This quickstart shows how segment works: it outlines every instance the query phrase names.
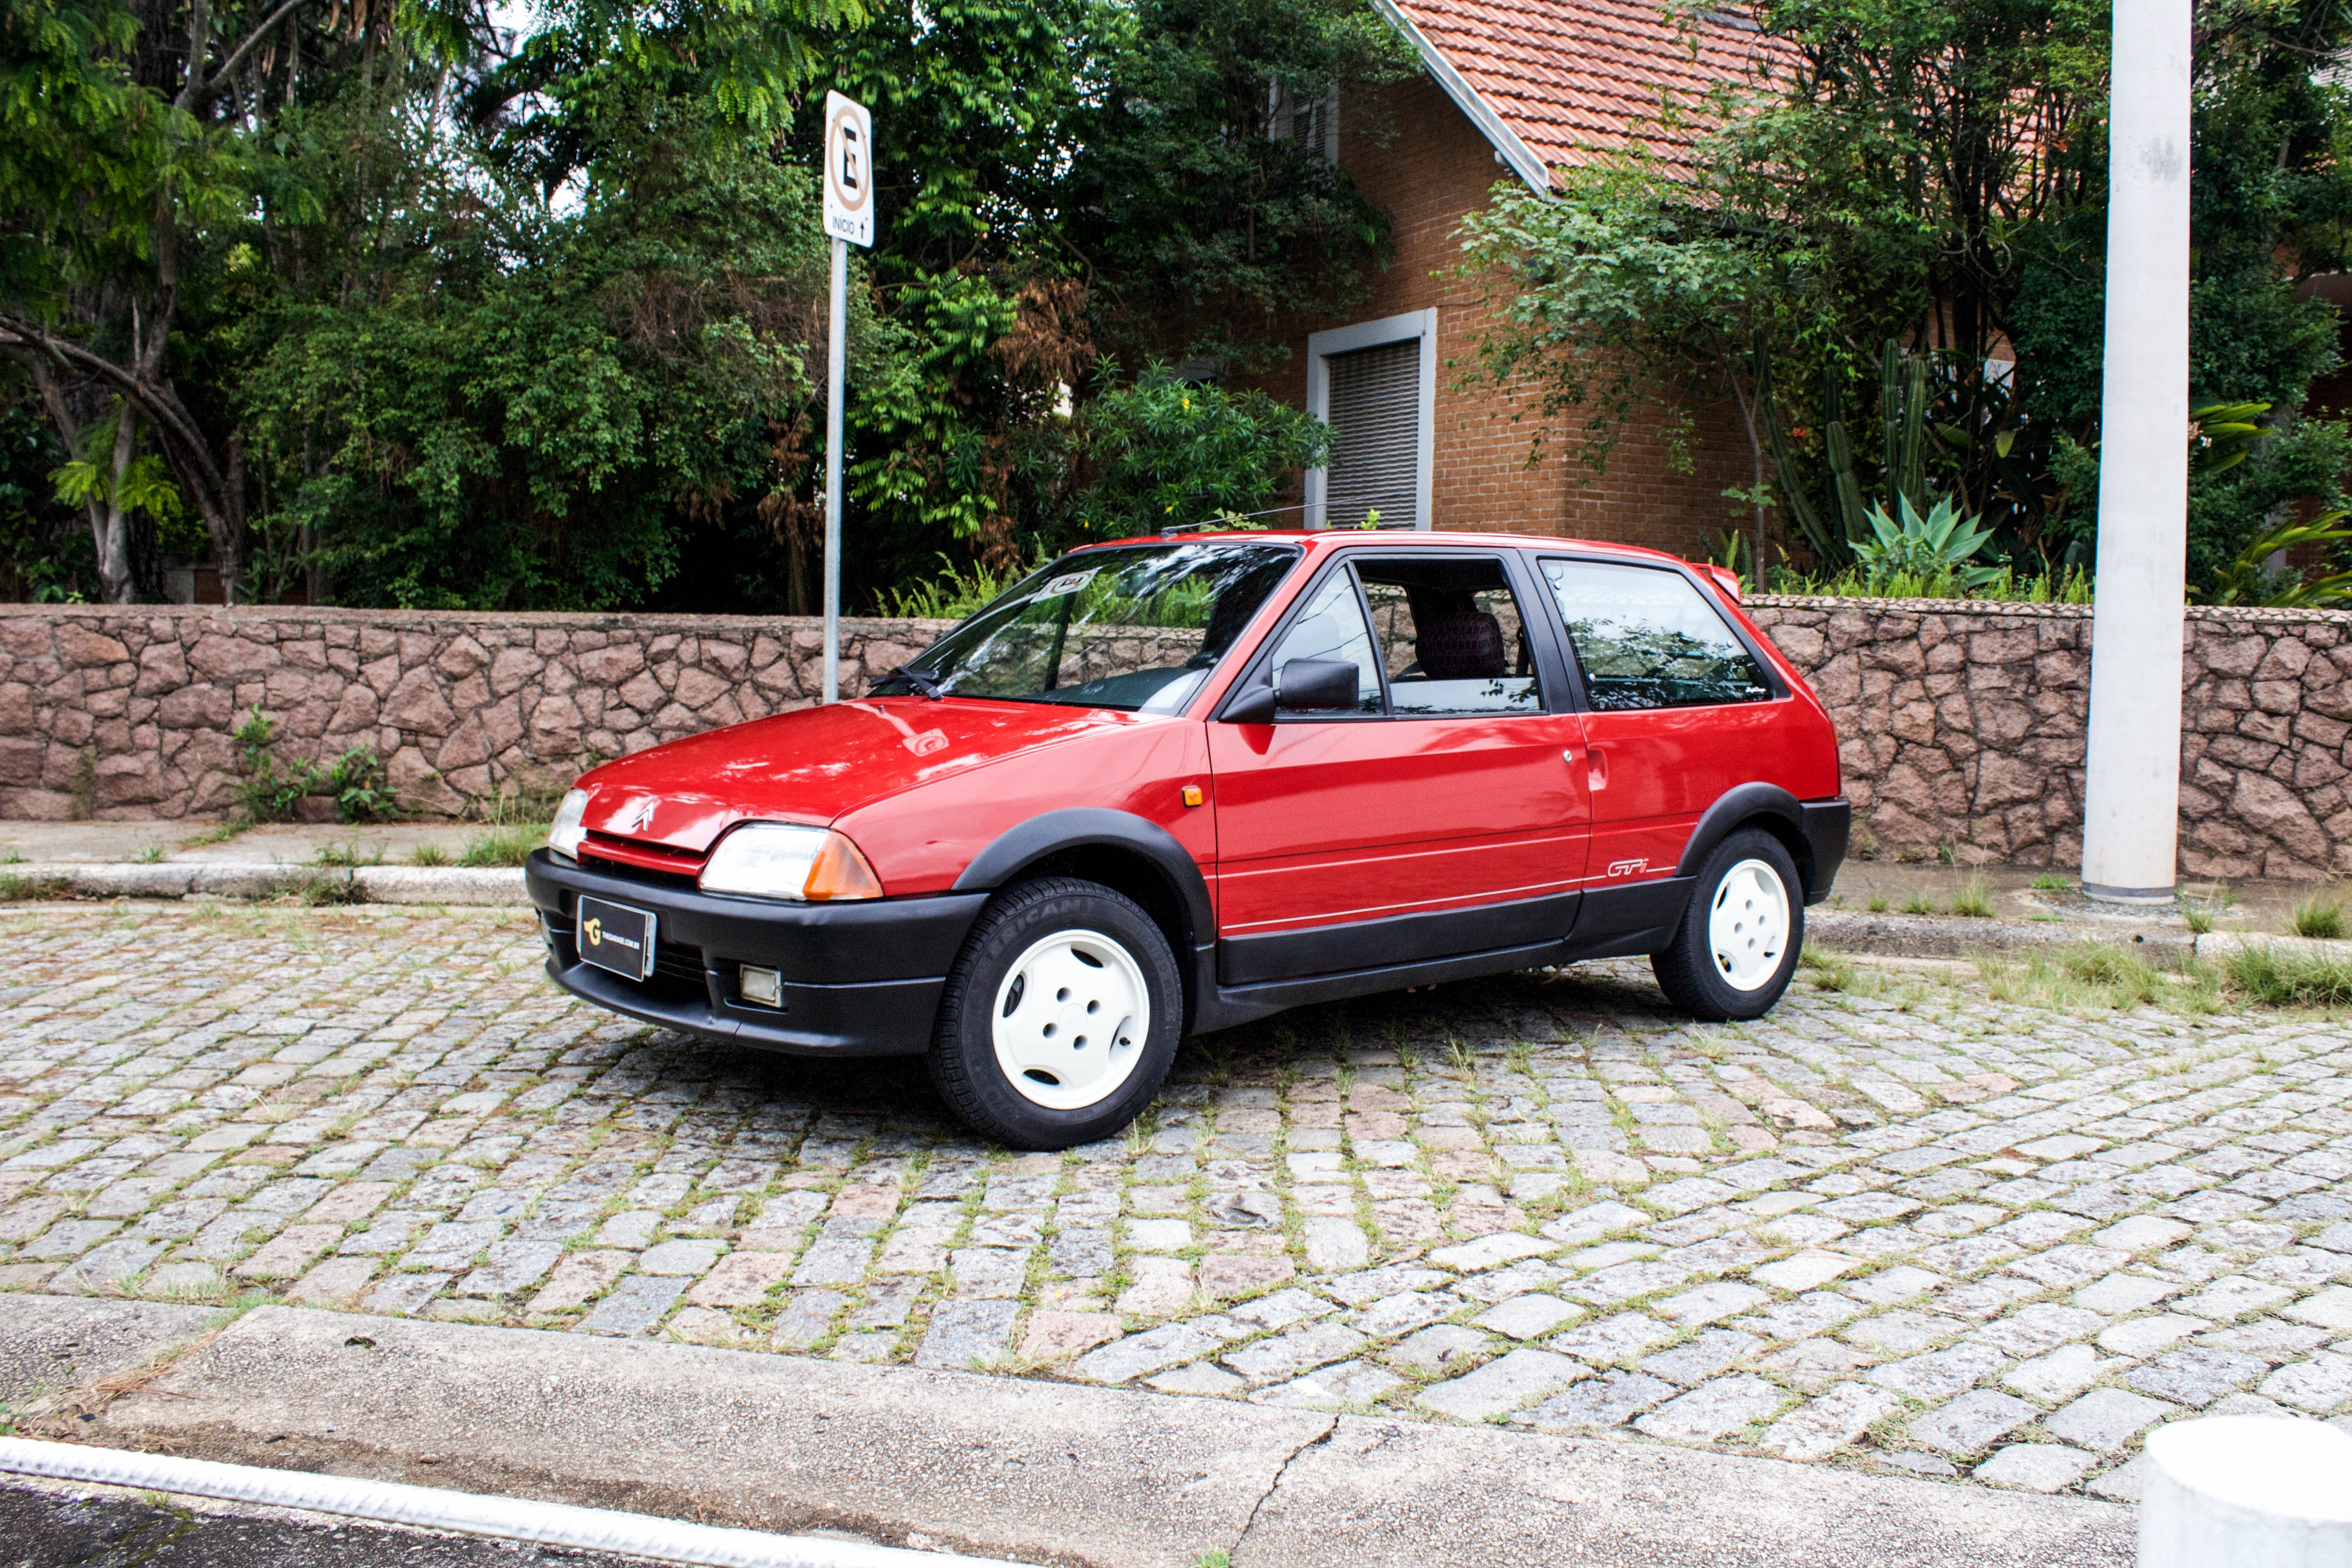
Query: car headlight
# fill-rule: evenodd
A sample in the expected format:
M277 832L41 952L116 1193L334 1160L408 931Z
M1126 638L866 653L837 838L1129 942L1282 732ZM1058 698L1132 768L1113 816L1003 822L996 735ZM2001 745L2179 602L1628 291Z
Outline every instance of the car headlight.
M702 891L802 901L835 901L882 898L882 885L856 847L838 831L797 824L750 824L732 830L720 840L699 874Z
M566 792L551 824L548 839L549 847L557 853L575 858L585 834L583 823L584 814L590 797L586 791L575 788Z

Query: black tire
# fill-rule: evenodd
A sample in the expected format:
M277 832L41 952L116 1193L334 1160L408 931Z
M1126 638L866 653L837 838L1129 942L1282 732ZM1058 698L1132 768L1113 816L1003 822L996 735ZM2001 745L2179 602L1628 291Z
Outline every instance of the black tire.
M1117 1134L1151 1102L1171 1066L1182 1029L1182 990L1172 951L1164 934L1138 904L1106 886L1071 878L1046 878L1017 884L993 900L976 922L946 981L929 1059L934 1084L954 1114L975 1132L1024 1151L1056 1151ZM1044 1106L1024 1092L1000 1060L992 1016L1024 954L1063 931L1109 939L1133 962L1149 998L1149 1022L1125 1047L1133 1054L1124 1078L1100 1101L1068 1110ZM1014 1008L1025 998L1026 977L1008 997ZM1050 1079L1038 1079L1050 1089L1060 1088Z
M1691 898L1671 945L1651 955L1654 973L1670 1002L1680 1011L1703 1021L1720 1022L1759 1018L1780 1000L1794 973L1803 943L1804 912L1801 884L1789 852L1778 838L1765 830L1749 828L1729 834L1701 866ZM1744 873L1738 885L1727 889L1727 882L1750 862L1761 863L1777 877L1787 910L1785 928L1776 935L1768 930L1760 940L1751 931L1733 937L1759 961L1778 957L1770 968L1749 974L1749 985L1737 984L1729 972L1738 954L1717 954L1709 927L1719 898L1738 900L1743 907L1753 907L1757 887Z

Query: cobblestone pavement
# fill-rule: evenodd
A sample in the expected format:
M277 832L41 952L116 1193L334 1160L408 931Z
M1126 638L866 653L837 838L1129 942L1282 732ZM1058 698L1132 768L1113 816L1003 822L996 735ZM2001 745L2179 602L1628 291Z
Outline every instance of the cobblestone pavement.
M533 931L509 913L47 906L0 916L0 1288L295 1302L1146 1386L1163 1391L1564 1431L1622 1429L1666 1441L2129 1497L2138 1438L2158 1422L2218 1409L2333 1416L2352 1393L2352 1024L2158 1012L2079 1014L1999 1000L1973 976L1800 984L1769 1020L1748 1026L1694 1026L1669 1015L1641 964L1603 964L1307 1011L1190 1044L1155 1115L1126 1137L1054 1156L992 1152L947 1123L916 1062L809 1064L698 1044L571 1003L541 976Z

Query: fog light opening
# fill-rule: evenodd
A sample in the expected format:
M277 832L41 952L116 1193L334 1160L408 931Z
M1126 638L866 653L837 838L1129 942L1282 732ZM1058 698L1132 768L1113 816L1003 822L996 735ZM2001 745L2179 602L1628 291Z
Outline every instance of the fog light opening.
M739 992L744 1002L769 1007L781 1007L782 1004L781 973L774 969L743 964L739 971Z

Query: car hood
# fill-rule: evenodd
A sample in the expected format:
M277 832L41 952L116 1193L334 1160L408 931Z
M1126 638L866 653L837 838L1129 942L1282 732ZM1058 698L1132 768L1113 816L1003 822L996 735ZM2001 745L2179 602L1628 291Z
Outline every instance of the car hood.
M583 820L589 830L700 854L735 822L750 819L828 823L866 802L1102 731L1170 721L1110 710L1034 703L889 696L801 710L675 741L600 766L578 781L591 797Z

